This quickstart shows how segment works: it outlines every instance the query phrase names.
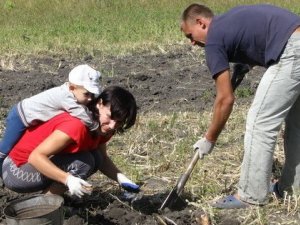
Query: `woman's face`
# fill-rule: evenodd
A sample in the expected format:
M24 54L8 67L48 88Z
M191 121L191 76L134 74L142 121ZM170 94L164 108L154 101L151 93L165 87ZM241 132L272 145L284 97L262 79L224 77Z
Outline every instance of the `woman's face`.
M99 114L100 132L103 134L109 134L114 133L117 128L121 125L121 122L113 119L111 118L111 114L110 105L104 105L103 106L102 101L97 104L98 111L99 109Z

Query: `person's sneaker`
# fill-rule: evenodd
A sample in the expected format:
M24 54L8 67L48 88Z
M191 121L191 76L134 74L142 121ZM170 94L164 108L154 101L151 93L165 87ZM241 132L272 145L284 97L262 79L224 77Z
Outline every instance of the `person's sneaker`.
M270 188L270 192L276 194L274 195L278 198L283 198L283 192L279 190L278 184L279 184L277 180L276 182L272 183L271 182Z

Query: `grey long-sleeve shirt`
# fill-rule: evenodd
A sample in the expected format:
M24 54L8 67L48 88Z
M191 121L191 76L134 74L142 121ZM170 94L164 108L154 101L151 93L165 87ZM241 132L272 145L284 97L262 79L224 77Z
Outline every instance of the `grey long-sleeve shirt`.
M23 100L19 102L17 106L20 117L26 127L35 125L40 122L44 122L65 111L69 113L73 116L81 120L90 130L94 130L99 127L99 123L93 120L90 112L86 106L77 103L76 99L73 94L69 90L69 85L67 82L60 86L55 87Z

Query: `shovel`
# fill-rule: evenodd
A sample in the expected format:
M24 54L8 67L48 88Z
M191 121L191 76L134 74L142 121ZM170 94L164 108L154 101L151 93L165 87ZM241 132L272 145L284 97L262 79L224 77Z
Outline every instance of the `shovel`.
M169 194L159 209L159 211L161 211L165 208L167 207L169 208L174 207L174 206L179 198L190 175L199 158L199 154L197 150L196 150L194 155L187 169L184 174L182 174L178 180L176 185Z

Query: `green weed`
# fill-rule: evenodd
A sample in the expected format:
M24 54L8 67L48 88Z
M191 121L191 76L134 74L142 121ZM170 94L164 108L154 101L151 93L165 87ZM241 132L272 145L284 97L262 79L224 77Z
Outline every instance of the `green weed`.
M43 0L5 0L0 2L0 22L1 26L0 39L1 45L0 54L62 54L71 56L84 55L88 54L96 56L106 54L127 54L131 52L144 50L157 51L170 48L177 44L181 44L183 40L187 41L181 33L179 27L180 16L183 9L195 1L185 0L155 0L151 1L139 0L130 0L126 1L118 0L111 1L97 0L75 0L61 1L55 0L51 1ZM252 0L229 0L221 3L216 0L211 1L205 0L200 3L207 5L213 9L216 14L222 13L231 7L242 4L247 4L264 3L264 1ZM296 13L300 13L300 7L297 0L284 1L278 0L272 0L267 2L284 7L289 9Z
M240 87L235 90L236 97L244 98L252 96L254 94L250 87Z

